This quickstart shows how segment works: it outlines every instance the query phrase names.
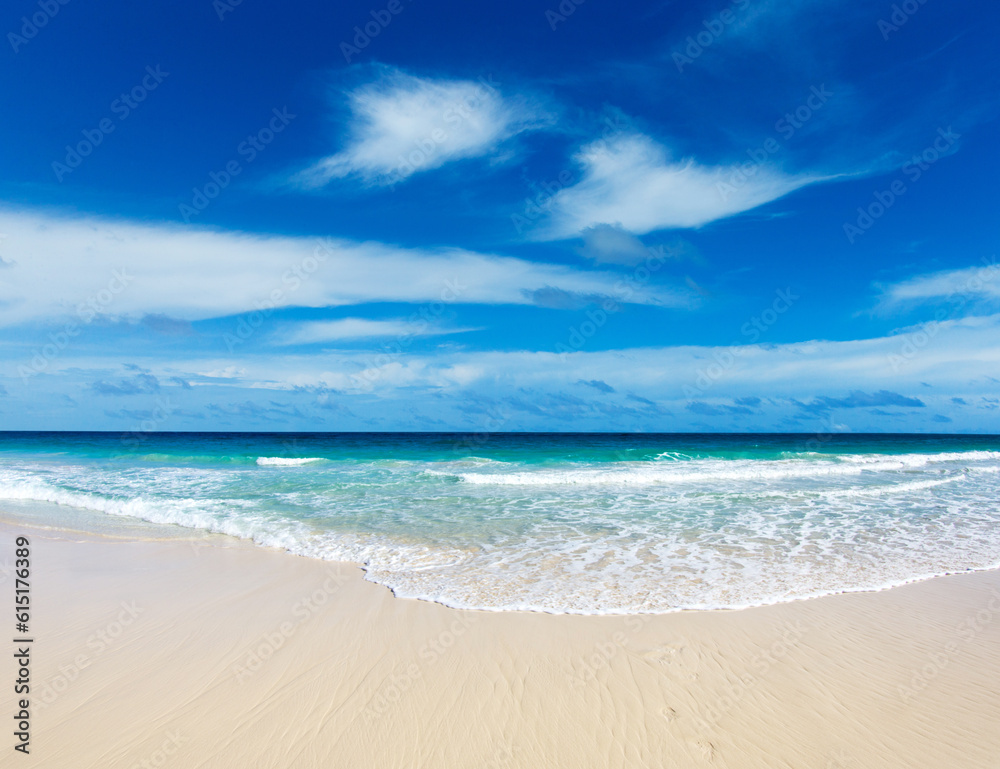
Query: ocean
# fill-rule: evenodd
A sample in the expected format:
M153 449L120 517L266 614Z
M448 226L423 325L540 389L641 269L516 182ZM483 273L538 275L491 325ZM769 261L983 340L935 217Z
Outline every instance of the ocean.
M1000 567L1000 436L701 434L512 434L38 433L0 433L0 512L53 527L135 531L134 526L185 527L234 536L308 557L362 563L368 578L397 594L463 608L603 614L742 608L841 592L879 589L936 575Z

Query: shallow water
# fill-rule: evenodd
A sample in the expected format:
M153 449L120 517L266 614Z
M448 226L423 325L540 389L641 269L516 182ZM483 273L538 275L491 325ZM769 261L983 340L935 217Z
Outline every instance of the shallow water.
M55 503L67 525L85 515L172 524L233 535L307 556L364 563L368 577L403 596L425 598L457 607L591 613L661 612L697 608L737 608L850 590L874 589L943 573L996 567L1000 561L1000 436L793 435L343 434L198 434L0 433L0 509Z

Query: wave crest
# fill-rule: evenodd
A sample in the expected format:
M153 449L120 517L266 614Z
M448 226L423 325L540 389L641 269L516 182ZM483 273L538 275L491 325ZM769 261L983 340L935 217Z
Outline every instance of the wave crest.
M324 462L326 458L296 458L274 457L258 457L255 463L259 466L300 466L317 462Z

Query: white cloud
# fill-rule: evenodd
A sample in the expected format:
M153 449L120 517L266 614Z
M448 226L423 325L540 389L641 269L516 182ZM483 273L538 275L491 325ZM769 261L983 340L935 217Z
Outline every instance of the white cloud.
M584 241L581 251L582 255L598 263L607 263L632 265L641 263L650 257L650 250L639 238L618 226L606 224L600 224L586 229L581 233Z
M196 372L197 377L204 377L210 379L240 379L246 375L246 369L233 365L229 365L221 368L203 372Z
M67 318L89 323L96 315L131 318L155 313L192 321L275 307L332 307L375 302L509 304L533 304L532 297L550 289L588 297L617 294L618 275L450 248L408 249L381 243L226 232L168 224L150 224L85 217L71 217L0 208L0 230L7 235L3 248L7 264L0 266L0 325ZM685 294L651 285L627 297L628 303L686 307L691 301Z
M737 166L704 166L690 159L674 160L666 148L643 134L629 134L595 142L584 147L575 158L583 168L583 178L579 183L558 192L552 200L550 221L539 235L552 239L578 236L583 230L603 224L616 225L641 235L659 229L696 227L749 210L779 198L821 178L807 175L789 175L763 165L753 166L747 174Z
M361 318L346 318L329 321L320 321L301 323L291 330L280 341L285 345L306 344L370 338L428 336L462 333L477 329L465 328L450 329L433 326L419 316L414 319L373 320Z
M1000 318L1000 314L925 325L883 337L848 341L814 340L774 345L684 346L589 351L585 348L565 355L552 351L484 351L456 350L423 354L407 352L339 351L322 355L273 355L266 358L236 356L207 361L172 360L167 369L153 360L142 363L161 379L189 371L210 371L214 376L238 370L248 384L278 390L325 385L346 392L380 392L389 396L400 387L468 387L508 394L519 388L553 389L599 379L620 392L637 392L658 400L683 403L689 399L756 396L809 398L816 395L845 395L852 390L899 392L909 396L925 394L922 381L959 392L981 391L995 394L995 383L984 381L983 372L993 370L1000 361ZM60 361L60 371L70 372L95 365L81 359Z
M952 430L1000 431L1000 413L995 380L985 375L1000 365L1000 315L928 325L882 338L837 342L817 340L789 344L714 347L694 346L587 351L561 355L551 351L496 351L440 350L430 354L399 349L326 351L322 354L234 355L226 357L139 361L162 385L162 397L190 412L225 399L232 403L277 403L306 413L300 426L313 428L330 406L342 409L328 426L345 429L372 427L364 415L379 414L379 429L412 429L431 415L447 429L611 429L674 430L703 429L707 420L717 429L802 430L827 432L847 428L856 431L939 428L934 414L950 414ZM54 403L68 392L79 395L121 362L66 353L41 375L24 382L18 374L15 356L0 356L0 378L13 400ZM96 425L82 420L88 410L63 405L59 422L93 430ZM591 394L580 384L597 380L617 391ZM7 411L15 427L37 426L37 414L20 426L18 413ZM203 387L181 390L170 384L178 378Z
M1000 269L995 262L984 261L983 266L941 271L919 275L906 280L880 287L882 294L878 307L882 310L891 310L900 306L940 301L966 303L970 301L986 299L995 300L1000 298Z
M541 127L552 122L551 116L541 104L523 96L503 97L497 82L486 76L479 81L420 78L387 68L376 81L359 87L348 94L351 116L345 147L339 152L323 159L298 175L294 181L304 187L321 187L334 178L356 175L370 184L392 184L419 172L437 168L448 162L487 155L494 152L504 141L519 133Z

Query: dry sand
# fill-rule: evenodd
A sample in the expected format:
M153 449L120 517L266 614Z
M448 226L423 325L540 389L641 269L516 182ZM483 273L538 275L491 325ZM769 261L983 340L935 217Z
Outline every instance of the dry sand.
M30 756L14 753L10 714L1 765L72 769L162 766L182 769L356 767L574 767L802 767L812 769L891 767L1000 767L1000 573L988 572L947 577L876 593L842 595L735 612L693 612L641 617L592 617L458 611L427 602L396 599L384 588L364 581L357 566L312 561L222 538L163 541L114 540L0 525L0 567L12 565L14 534L29 533L33 552L33 682ZM3 653L3 713L12 714L13 654ZM14 576L0 570L0 591L10 606Z

